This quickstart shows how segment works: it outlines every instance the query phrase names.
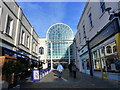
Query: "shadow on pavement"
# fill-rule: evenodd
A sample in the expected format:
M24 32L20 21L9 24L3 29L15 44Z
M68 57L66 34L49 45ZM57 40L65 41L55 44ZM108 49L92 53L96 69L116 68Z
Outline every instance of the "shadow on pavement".
M27 82L22 84L21 87L22 88L118 88L119 86L120 85L115 85L118 83L113 83L106 80L102 80L102 79L96 77L92 77L86 74L85 74L78 72L77 73L77 77L75 80L74 78L69 76L69 70L67 69L63 71L63 75L62 78L58 78L58 77L57 73L58 74L56 70L54 70L44 77L41 81L35 82Z

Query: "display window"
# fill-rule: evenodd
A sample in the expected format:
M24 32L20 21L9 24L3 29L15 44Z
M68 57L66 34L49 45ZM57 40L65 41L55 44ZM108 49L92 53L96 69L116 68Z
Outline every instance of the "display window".
M86 59L87 69L88 70L90 70L90 60L88 59Z
M93 57L94 69L95 70L101 70L101 69L106 71L109 72L120 72L120 60L118 60L117 49L116 44L117 43L113 42L109 44L96 50L92 52Z
M94 50L96 51L93 51L92 55L93 53L93 60L94 66L94 70L101 70L100 65L100 59L99 55L98 50Z
M83 69L90 70L90 62L88 53L85 54L81 56L82 64L82 69L85 70Z

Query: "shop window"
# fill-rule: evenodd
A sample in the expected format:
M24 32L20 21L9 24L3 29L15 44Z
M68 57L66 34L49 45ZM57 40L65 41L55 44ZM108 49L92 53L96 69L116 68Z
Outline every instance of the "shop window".
M105 51L104 47L102 48L101 49L101 53L104 54L104 49Z
M113 51L114 53L117 52L117 47L115 46L113 46Z
M106 63L108 72L120 72L120 61L119 61L117 56L114 54L115 55L111 55L106 58L107 60L107 62Z
M94 51L93 54L94 58L97 58L98 56L97 51Z
M88 59L86 60L87 66L87 70L91 69L90 68L90 60Z
M100 61L98 60L94 60L95 71L96 70L100 70Z
M111 46L107 46L106 49L106 50L108 54L112 53L112 51Z

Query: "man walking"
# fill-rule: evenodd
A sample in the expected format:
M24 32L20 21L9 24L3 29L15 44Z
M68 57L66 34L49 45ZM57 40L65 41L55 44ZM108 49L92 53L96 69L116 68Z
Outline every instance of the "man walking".
M75 64L73 64L72 69L73 73L73 77L76 78L76 73L77 69Z
M57 69L58 73L58 77L61 78L62 77L62 73L64 69L62 65L59 63Z
M69 76L72 76L72 64L71 62L68 66L69 72Z

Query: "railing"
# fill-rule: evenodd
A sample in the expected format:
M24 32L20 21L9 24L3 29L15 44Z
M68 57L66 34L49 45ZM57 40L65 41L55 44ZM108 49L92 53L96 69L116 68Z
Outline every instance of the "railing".
M47 75L47 74L51 72L51 69L49 68L45 68L47 69L40 70L40 79L41 79Z

